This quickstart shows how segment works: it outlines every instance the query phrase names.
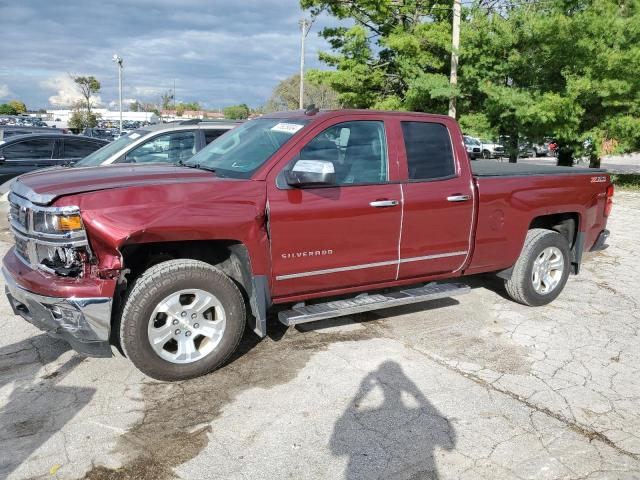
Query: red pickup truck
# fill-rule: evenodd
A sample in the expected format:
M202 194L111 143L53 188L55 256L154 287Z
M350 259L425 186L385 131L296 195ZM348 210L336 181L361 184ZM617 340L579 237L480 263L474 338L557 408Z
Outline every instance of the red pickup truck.
M606 171L468 161L461 131L455 121L445 116L398 112L308 110L273 114L248 122L221 137L181 165L119 165L25 174L14 183L10 195L10 223L16 244L2 260L7 295L16 314L49 333L66 339L79 353L109 357L116 346L143 372L156 379L175 380L206 374L223 364L237 347L246 325L261 337L266 334L268 313L273 312L287 325L460 294L468 290L464 283L436 282L491 271L504 279L507 293L516 301L531 306L547 304L560 294L570 273L578 273L583 252L604 248L607 235L606 224L612 205L613 188Z

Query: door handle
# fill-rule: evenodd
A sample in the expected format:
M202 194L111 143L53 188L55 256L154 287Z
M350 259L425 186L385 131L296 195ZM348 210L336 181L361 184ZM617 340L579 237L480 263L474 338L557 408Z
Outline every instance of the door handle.
M370 202L370 206L377 208L393 207L399 205L399 201L395 200L378 200Z
M459 194L455 195L452 195L447 197L447 201L452 202L461 202L470 200L471 196L470 195L462 194L463 195Z

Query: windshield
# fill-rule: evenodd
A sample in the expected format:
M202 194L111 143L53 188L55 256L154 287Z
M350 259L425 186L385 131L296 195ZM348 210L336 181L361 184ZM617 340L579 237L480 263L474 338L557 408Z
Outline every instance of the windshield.
M74 166L79 167L96 166L101 164L115 154L139 138L149 133L148 131L143 130L139 130L123 136L99 149L75 163Z
M464 138L465 144L470 145L480 145L480 141L472 137L464 136Z
M247 122L215 140L185 163L186 165L202 167L215 170L217 175L221 177L238 178L249 178L259 168L282 146L297 132L307 124L309 120L297 118L292 119L276 118L278 119L264 118Z

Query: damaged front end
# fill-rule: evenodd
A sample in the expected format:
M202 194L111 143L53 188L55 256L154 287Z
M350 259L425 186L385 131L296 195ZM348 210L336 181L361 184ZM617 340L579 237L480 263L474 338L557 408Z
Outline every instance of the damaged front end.
M46 272L62 276L75 278L84 276L89 266L92 255L80 213L79 208L74 206L58 207L39 206L11 192L9 199L10 204L9 217L10 226L15 238L15 252L19 259L34 269L40 269Z
M10 206L9 215L10 227L15 239L15 247L7 253L3 261L2 273L4 277L6 294L15 313L50 335L64 339L77 351L85 355L103 357L111 356L111 349L109 341L113 291L115 280L97 278L92 272L92 265L96 261L91 251L79 208L74 206L54 207L36 204L12 192L9 197Z

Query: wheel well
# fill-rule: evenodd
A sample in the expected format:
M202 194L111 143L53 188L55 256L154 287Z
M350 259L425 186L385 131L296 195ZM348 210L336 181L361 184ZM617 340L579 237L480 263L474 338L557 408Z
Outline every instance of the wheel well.
M546 215L534 218L527 229L541 228L556 231L565 236L570 246L571 260L575 275L579 270L582 254L582 242L580 239L582 234L578 231L579 223L579 216L577 212ZM504 279L509 279L513 272L513 266L498 272L497 276Z
M121 250L124 268L128 269L127 278L129 284L149 268L164 261L175 259L191 259L203 261L212 265L222 265L231 257L231 245L241 245L240 242L228 240L214 241L188 241L148 243L125 245Z
M572 250L575 246L578 232L579 222L579 215L574 212L568 213L554 214L536 217L529 226L529 230L535 228L542 228L556 231L562 234L567 240Z
M266 309L270 301L267 284L263 277L254 277L252 273L251 262L246 246L240 242L232 240L219 240L207 241L187 241L134 244L122 247L120 251L122 258L125 274L119 284L115 299L114 312L120 312L126 300L128 290L138 276L151 267L164 261L176 259L190 259L199 260L215 266L221 270L233 280L239 288L253 315L248 318L250 328L263 337L266 332ZM118 325L120 314L115 314L112 319L111 340L114 345L119 345L119 339L115 338L119 329Z

